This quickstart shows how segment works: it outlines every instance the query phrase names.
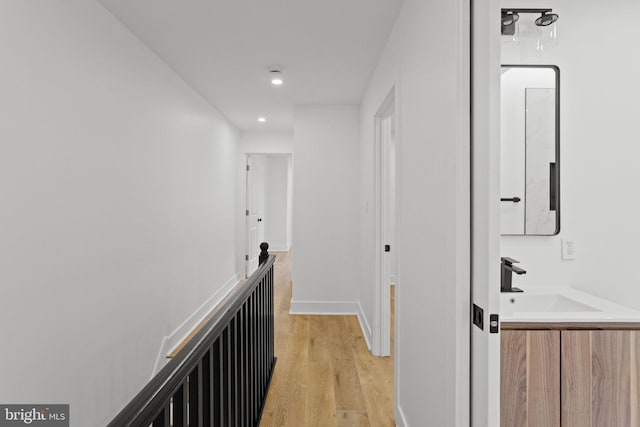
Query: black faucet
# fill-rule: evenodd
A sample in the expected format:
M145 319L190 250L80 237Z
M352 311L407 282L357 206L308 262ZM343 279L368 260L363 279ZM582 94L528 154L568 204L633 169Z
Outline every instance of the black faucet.
M524 292L520 289L512 286L512 273L515 273L519 275L525 274L527 272L525 270L515 266L512 264L519 263L519 261L506 257L501 257L501 292Z

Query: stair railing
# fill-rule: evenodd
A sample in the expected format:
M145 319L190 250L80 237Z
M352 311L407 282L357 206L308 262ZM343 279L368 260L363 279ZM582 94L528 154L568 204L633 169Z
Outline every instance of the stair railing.
M260 266L245 283L233 291L216 307L210 319L185 346L121 411L107 427L171 427L199 427L258 426L261 417L276 359L274 355L274 325L273 272L275 256L267 254L268 244L261 243Z

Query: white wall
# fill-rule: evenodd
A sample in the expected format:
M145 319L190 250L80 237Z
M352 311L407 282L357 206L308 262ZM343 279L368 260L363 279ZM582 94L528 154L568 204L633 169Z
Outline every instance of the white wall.
M569 285L640 310L640 273L633 258L640 253L640 203L636 197L640 180L638 165L640 146L637 142L637 118L640 114L638 100L640 96L640 56L635 54L640 36L640 3L623 0L615 0L602 7L602 3L595 0L564 0L560 2L528 2L526 7L551 6L560 16L558 23L558 47L541 54L534 50L535 39L521 37L520 47L503 47L502 63L553 64L560 67L561 231L557 237L502 237L501 253L521 261L528 274L516 277L517 286ZM574 238L577 259L572 261L561 260L561 238ZM523 2L503 1L503 6L520 6ZM520 21L522 27L531 16L522 15Z
M270 153L280 154L287 153L293 153L294 140L292 131L266 131L262 132L254 131L241 133L241 142L243 153L261 153L265 154Z
M292 312L312 312L325 313L354 312L357 308L358 218L357 214L359 169L358 165L359 111L358 106L297 106L295 110L294 135L294 206L292 276L293 281Z
M0 278L2 293L0 300L0 400L4 403L70 403L72 426L105 425L149 379L162 338L168 335L236 273L235 199L238 132L96 2L83 0L39 1L5 0L0 7L0 131Z
M266 198L265 203L266 207L265 216L265 241L268 242L272 251L288 251L291 245L288 232L289 212L288 205L289 201L288 192L288 186L289 164L290 156L285 156L267 155L267 171Z
M469 330L469 114L468 35L469 10L463 1L438 1L406 0L396 25L363 99L360 118L361 140L359 153L361 168L360 180L362 195L358 208L361 240L359 245L362 266L359 295L365 314L370 324L373 314L374 204L374 117L390 90L395 87L399 121L397 148L398 207L397 211L398 283L396 292L396 366L396 420L400 426L468 426Z

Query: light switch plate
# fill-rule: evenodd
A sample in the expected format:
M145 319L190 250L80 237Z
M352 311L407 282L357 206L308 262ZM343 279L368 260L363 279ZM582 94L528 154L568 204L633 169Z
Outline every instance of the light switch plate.
M562 259L565 260L572 260L576 259L575 248L575 241L571 238L562 238Z

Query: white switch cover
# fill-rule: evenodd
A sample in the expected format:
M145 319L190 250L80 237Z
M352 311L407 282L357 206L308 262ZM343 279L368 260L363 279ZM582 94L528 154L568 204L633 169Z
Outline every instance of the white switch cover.
M563 238L562 241L562 259L567 260L573 260L576 258L575 253L575 243L573 239L571 238Z

